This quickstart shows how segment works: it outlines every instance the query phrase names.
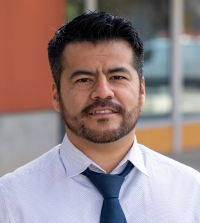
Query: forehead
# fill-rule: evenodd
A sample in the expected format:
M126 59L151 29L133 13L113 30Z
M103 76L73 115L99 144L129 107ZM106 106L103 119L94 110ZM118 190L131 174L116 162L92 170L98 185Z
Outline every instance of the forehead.
M84 41L86 42L73 42L66 45L63 52L63 57L64 67L66 67L72 65L79 65L82 63L93 65L96 61L107 63L122 63L120 64L127 63L133 65L134 54L132 48L128 42L123 40L113 40L111 41L104 41L97 44L94 44L90 42Z

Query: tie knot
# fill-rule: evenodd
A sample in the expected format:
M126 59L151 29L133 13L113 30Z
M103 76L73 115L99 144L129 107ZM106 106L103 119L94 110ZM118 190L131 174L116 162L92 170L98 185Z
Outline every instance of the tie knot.
M88 168L83 172L81 173L84 175L90 180L99 191L105 199L108 198L118 198L119 196L119 192L122 184L124 180L126 175L134 168L133 164L130 162L129 161L126 167L122 172L122 173L115 175L105 174L97 173L92 171Z
M104 199L109 198L118 198L119 196L119 192L122 184L124 180L124 177L116 175L102 174L97 174L93 175L89 175L87 176L89 180L93 183L96 188L97 188L104 198Z
M82 173L84 175L90 180L99 191L105 199L108 198L118 198L119 196L119 192L126 175L134 168L133 164L130 162L129 161L126 167L122 172L122 173L115 175L99 173L96 173L92 171L88 168Z

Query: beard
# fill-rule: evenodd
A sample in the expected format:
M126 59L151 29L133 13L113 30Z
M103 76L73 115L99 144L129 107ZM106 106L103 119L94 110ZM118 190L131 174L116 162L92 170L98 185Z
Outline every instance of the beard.
M98 144L108 143L116 141L130 133L135 127L140 115L141 101L141 97L139 94L138 103L130 112L127 112L123 106L113 102L109 99L100 99L96 101L92 104L84 108L79 114L75 115L70 114L66 108L60 95L59 99L61 116L66 127L74 133L75 135L94 143L100 143ZM118 128L107 130L100 131L96 130L86 127L84 120L85 117L92 115L90 112L94 109L100 107L109 107L114 109L118 114L122 116L122 122L120 123ZM109 118L100 118L96 120L99 125L104 125L109 122Z

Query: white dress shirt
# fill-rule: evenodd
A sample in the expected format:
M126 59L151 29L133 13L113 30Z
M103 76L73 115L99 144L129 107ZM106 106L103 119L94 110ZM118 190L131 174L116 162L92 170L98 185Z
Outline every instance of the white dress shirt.
M94 171L99 172L106 172L97 165L74 146L72 144L66 135L62 144L57 146L42 156L17 170L0 178L0 223L99 223L103 197L89 180L85 176L81 174L88 166ZM166 157L138 144L135 137L133 146L126 156L111 174L116 174L121 172L125 167L128 161L133 163L135 167L126 177L119 194L119 200L128 223L200 223L200 173L193 169Z

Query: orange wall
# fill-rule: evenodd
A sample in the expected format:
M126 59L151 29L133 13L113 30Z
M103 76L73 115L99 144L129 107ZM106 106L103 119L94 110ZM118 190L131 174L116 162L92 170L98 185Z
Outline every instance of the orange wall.
M142 129L137 129L137 126L136 129L136 134L138 143L142 144L157 152L165 154L172 153L173 151L173 128L169 126L170 127L158 127ZM182 129L182 149L183 151L196 149L200 147L200 135L199 137L200 131L200 123L191 123L189 124L183 124Z
M160 153L171 153L172 151L173 143L172 139L173 135L173 131L172 127L156 127L158 128L139 129L136 128L136 135L138 143L146 146L151 149Z
M53 36L55 32L64 22L64 0L4 0L0 2L0 25L1 29L0 42L0 81L0 113L8 112L45 109L52 108L50 86L52 79L47 56L47 43Z
M185 124L182 129L182 145L184 150L189 150L195 148L199 148L200 146L200 124L198 123L192 124L193 123L189 124Z

